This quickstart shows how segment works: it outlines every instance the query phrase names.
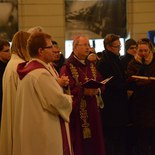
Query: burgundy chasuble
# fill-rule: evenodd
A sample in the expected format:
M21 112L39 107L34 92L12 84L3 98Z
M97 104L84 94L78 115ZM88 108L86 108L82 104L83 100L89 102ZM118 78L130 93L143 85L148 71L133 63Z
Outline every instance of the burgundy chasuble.
M69 77L69 86L71 91L71 95L73 95L73 108L72 112L70 116L70 125L71 137L74 154L75 155L105 155L105 150L103 132L101 120L100 115L100 111L97 102L96 96L87 96L83 94L83 88L82 84L91 79L95 80L96 81L100 81L102 80L100 76L96 71L96 67L91 63L87 62L85 64L78 61L74 55L73 53L68 59L62 68L61 67L60 74L62 75L64 74Z

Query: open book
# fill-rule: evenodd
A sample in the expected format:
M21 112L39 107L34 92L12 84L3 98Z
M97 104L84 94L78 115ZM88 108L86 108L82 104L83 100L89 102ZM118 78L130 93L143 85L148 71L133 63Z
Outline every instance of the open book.
M132 75L131 78L136 79L149 80L155 80L155 77L151 77L143 76Z
M105 79L106 80L101 81L102 84L106 84L107 82L113 78L113 76L110 77Z
M86 82L82 84L83 87L88 88L96 89L101 87L106 84L109 80L113 78L113 76L112 76L108 78L107 78L104 80L100 82L96 81L93 79L91 79Z

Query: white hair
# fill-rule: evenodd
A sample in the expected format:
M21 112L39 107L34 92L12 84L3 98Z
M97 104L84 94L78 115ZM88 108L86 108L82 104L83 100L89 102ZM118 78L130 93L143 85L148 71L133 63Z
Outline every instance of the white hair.
M29 28L27 31L27 32L33 34L31 33L40 32L44 32L44 28L40 26L34 26L36 27Z

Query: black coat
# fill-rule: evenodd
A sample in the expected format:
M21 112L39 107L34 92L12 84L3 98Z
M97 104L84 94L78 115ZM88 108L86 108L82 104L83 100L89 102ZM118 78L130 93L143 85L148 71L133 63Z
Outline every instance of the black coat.
M116 55L109 51L105 50L104 52L103 50L103 55L100 61L98 62L97 67L98 70L101 74L103 78L103 79L113 76L113 78L106 84L106 88L104 94L103 92L102 96L105 106L102 111L102 116L104 123L105 126L125 126L127 122L127 104L128 102L127 91L125 75L119 58L120 57Z
M142 127L155 127L155 81L142 81L144 82L140 84L136 82L131 82L132 86L131 88L132 88L134 92L132 96L133 110L133 121L135 126ZM142 64L138 62L134 59L128 64L128 69L127 71L129 75L134 75L149 76L147 77L151 76L155 77L155 55L151 63L147 65Z
M124 70L125 74L127 74L127 69L128 63L135 57L133 55L126 53L126 54L120 57L121 63Z

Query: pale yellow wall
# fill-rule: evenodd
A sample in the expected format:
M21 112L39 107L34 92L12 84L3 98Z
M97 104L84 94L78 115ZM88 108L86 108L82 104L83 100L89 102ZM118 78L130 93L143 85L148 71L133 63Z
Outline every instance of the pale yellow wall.
M46 31L52 35L53 39L57 41L60 45L63 51L64 49L64 37L65 39L64 32L65 25L64 18L64 4L63 0L20 0L18 1L19 7L19 28L24 30L34 26L42 26Z
M64 0L19 0L19 28L22 29L27 29L31 27L39 25L43 27L46 31L52 35L54 40L58 41L58 42L63 51L64 49L65 31L64 10ZM146 37L146 34L148 30L155 30L155 0L127 0L127 2L128 30L129 34L135 39L138 39L142 37Z
M155 30L155 0L128 0L128 6L127 4L128 12L128 32L130 33L131 37L135 38L136 40L142 37L147 37L147 31L150 30Z

